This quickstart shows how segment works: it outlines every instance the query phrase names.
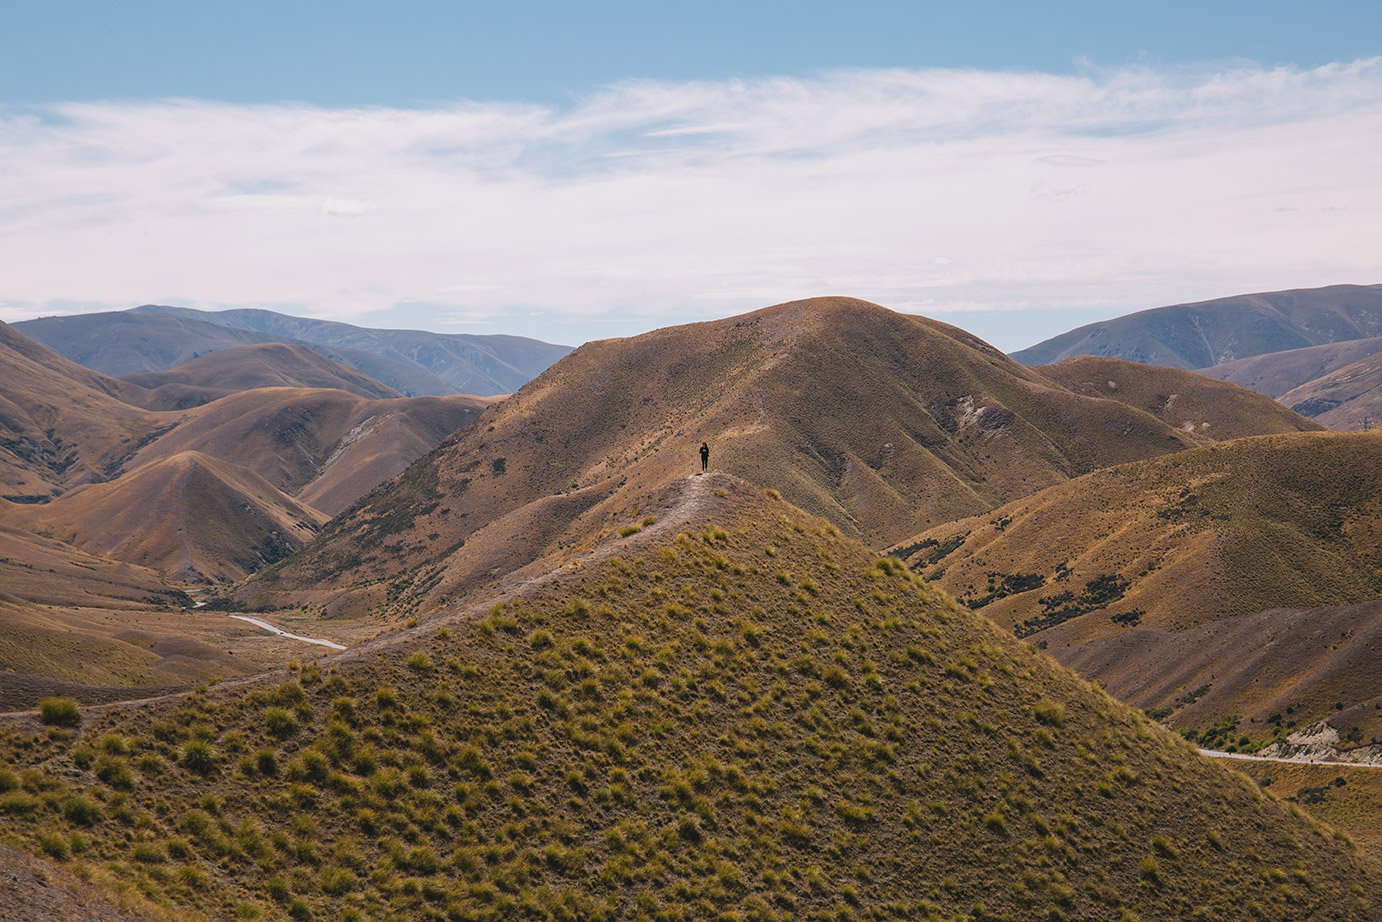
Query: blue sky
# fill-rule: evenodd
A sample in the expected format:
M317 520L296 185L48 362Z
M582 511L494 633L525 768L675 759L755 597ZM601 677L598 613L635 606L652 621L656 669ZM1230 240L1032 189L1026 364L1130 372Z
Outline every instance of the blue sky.
M164 301L206 307L255 305L361 322L477 332L517 332L572 342L731 313L811 293L851 293L958 323L1010 350L1088 320L1163 303L1281 287L1382 280L1373 246L1381 202L1374 155L1382 126L1382 3L527 3L0 2L0 232L0 319Z
M841 67L964 67L1071 72L1085 60L1108 66L1142 60L1163 64L1245 58L1264 64L1314 65L1376 55L1382 38L1382 4L1374 2L1060 2L824 2L813 0L663 2L462 2L399 0L393 2L257 0L217 3L180 0L4 0L0 7L0 92L9 103L180 96L239 102L305 101L325 105L420 105L453 98L554 101L570 93L628 78L682 80L803 74Z

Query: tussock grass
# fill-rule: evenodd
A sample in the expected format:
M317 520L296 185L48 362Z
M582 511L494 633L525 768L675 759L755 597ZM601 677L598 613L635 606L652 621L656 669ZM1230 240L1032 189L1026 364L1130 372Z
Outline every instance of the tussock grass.
M451 626L447 636L424 624L399 651L321 669L302 667L295 682L196 696L120 715L89 718L80 736L4 731L0 806L9 836L34 851L69 849L68 861L132 882L149 900L219 918L599 919L1174 918L1238 919L1250 903L1268 918L1369 918L1374 885L1361 858L1247 783L913 577L804 516L740 498L742 507L707 528L609 560ZM158 767L121 789L97 774L100 758ZM298 726L293 734L276 733L266 716L276 707ZM119 729L121 753L100 742Z

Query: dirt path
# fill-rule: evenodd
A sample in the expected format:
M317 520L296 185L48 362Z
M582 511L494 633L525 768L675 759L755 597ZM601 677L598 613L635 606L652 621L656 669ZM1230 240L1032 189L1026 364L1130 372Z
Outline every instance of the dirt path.
M290 633L260 619L242 615L229 615L230 618L251 624L276 635L310 644L323 646L336 650L343 650L347 649L346 645L327 640L307 637Z
M1200 748L1198 752L1202 755L1213 758L1293 764L1363 768L1382 769L1382 765L1373 763L1318 760L1301 757L1272 757L1205 749Z

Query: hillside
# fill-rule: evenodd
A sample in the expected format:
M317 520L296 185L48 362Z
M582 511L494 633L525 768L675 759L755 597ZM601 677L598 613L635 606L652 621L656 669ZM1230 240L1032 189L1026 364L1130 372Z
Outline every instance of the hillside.
M1117 400L1156 416L1172 427L1213 439L1222 440L1273 432L1313 431L1321 428L1265 396L1242 387L1219 382L1195 373L1178 369L1140 364L1113 358L1082 356L1040 368L1041 373L1076 393Z
M160 410L180 410L201 405L234 393L263 387L285 387L344 390L367 399L386 399L400 397L396 391L354 370L301 346L281 342L231 347L201 356L167 370L127 376L125 380L149 393L139 401L145 408Z
M597 529L627 498L658 487L692 469L701 440L711 443L713 467L780 490L789 500L882 547L930 525L969 515L1097 468L1202 444L1206 440L1117 401L1076 394L955 328L848 298L830 298L785 304L737 317L585 345L332 525L305 553L246 591L253 604L278 604L286 599L370 607L380 602L388 580L406 579L433 602ZM1301 425L1291 414L1277 414L1269 430Z
M1332 371L1283 394L1280 402L1332 429L1343 431L1357 431L1382 426L1382 351Z
M548 576L512 582L484 600L302 669L206 694L84 713L78 734L12 721L0 743L8 840L25 851L69 861L123 896L217 918L643 918L1170 918L1369 919L1377 907L1378 869L1325 827L1314 825L1142 718L826 525L724 474L683 478L628 511L630 526Z
M168 421L131 406L120 399L128 394L129 386L74 364L0 322L0 497L17 502L41 502L73 485L105 478L139 447L168 425Z
M1382 435L1306 433L1239 440L1101 471L913 538L895 550L912 568L1009 629L1040 644L1145 707L1177 710L1173 718L1207 723L1231 715L1260 718L1294 705L1298 722L1322 716L1320 704L1339 700L1347 707L1373 698L1382 686L1382 660L1375 655L1367 610L1321 608L1368 602L1382 595ZM1249 665L1269 655L1290 658L1261 673ZM1315 626L1331 623L1352 641Z
M233 310L208 312L182 308L149 305L132 310L134 316L168 315L203 321L281 341L309 343L326 354L409 396L437 396L457 393L492 395L511 393L571 351L569 347L549 344L523 337L499 335L443 334L424 331L371 329L338 322L296 317L265 310Z
M278 560L306 542L318 529L326 517L288 497L265 480L243 468L199 452L187 451L144 464L114 481L79 487L43 506L13 509L10 519L34 531L99 555L147 567L182 581L238 579L262 565Z
M204 354L239 346L274 341L273 337L247 330L230 328L193 317L168 314L138 314L128 311L111 311L78 315L46 317L13 324L21 333L47 346L72 362L114 377L121 377L172 368Z
M368 399L339 389L261 386L284 374L314 384L345 384L384 395L390 391L305 349L274 344L230 349L197 360L175 372L143 379L153 389L78 366L6 325L0 326L0 524L55 537L90 554L140 564L176 579L235 578L299 545L304 535L301 522L315 526L398 473L478 415L493 400L468 396ZM105 568L87 562L53 567L46 594L78 605ZM158 406L167 387L194 388L226 383L234 393L181 412L151 412L139 406ZM28 566L26 552L15 557L18 578ZM77 487L102 486L69 501ZM68 560L74 547L53 551Z
M1199 374L1244 386L1276 399L1289 391L1382 351L1382 336L1353 340L1254 356L1199 370Z
M1382 285L1336 285L1322 288L1260 293L1151 309L1077 328L1012 355L1015 360L1030 365L1052 364L1080 355L1108 356L1141 363L1189 369L1206 368L1251 356L1382 335Z
M194 450L235 464L329 515L338 513L379 484L394 477L452 433L474 420L491 400L463 395L441 397L368 400L340 390L297 388L261 388L237 393L185 413L176 427L142 449L130 462L131 468Z

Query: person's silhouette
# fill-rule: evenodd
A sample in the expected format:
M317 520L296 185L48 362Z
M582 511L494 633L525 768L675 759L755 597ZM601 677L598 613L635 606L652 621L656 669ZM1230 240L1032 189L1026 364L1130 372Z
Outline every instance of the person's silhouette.
M710 450L707 443L703 442L699 450L701 462L701 471L703 472L708 469L708 461L710 453Z

